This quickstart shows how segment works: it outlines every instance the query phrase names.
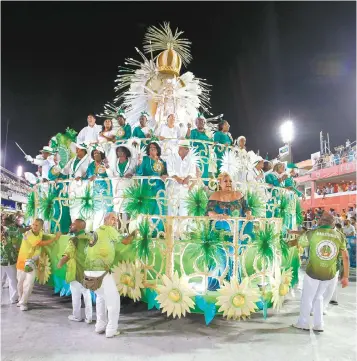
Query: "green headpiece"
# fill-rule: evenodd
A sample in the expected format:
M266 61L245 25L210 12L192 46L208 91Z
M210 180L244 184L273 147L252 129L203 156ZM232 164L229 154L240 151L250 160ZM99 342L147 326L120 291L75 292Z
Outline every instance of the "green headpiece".
M119 117L119 116L125 119L126 119L125 112L123 109L118 109L117 112L117 117Z

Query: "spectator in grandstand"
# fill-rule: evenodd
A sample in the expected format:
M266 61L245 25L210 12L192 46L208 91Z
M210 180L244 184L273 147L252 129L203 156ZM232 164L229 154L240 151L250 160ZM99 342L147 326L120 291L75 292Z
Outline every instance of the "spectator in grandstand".
M347 219L347 214L345 209L342 209L341 216L342 219L345 220Z
M356 216L352 216L350 220L351 224L355 229L356 232Z
M350 220L346 219L344 221L343 232L344 234L347 238L356 236L356 231L355 227L351 224Z

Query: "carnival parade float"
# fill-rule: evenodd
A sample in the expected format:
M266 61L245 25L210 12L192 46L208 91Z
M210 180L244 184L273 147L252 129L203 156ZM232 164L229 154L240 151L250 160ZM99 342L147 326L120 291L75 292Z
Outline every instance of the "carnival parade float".
M148 303L148 309L160 309L170 317L179 318L190 313L202 313L208 325L217 316L237 320L249 318L253 313L260 312L265 319L269 308L280 309L288 292L298 282L299 250L295 247L289 247L288 230L295 229L302 220L298 195L291 188L265 183L264 178L252 179L246 176L262 159L252 151L246 152L242 138L234 141L222 116L214 117L209 111L210 87L206 82L189 72L181 71L191 62L190 43L178 30L172 32L168 23L158 27L150 27L145 35L143 50L136 49L138 59L127 59L124 67L120 67L115 89L118 94L114 101L105 105L103 112L97 116L108 124L97 143L79 142L76 131L69 129L51 138L49 143L54 164L49 171L49 182L41 182L29 175L33 187L28 199L27 214L29 218L42 218L49 233L60 231L64 234L57 242L42 249L37 274L39 284L51 284L57 293L68 295L70 291L66 279L66 269L56 267L70 238L67 234L71 220L78 218L84 219L93 237L97 228L102 224L106 213L114 211L118 217L118 228L123 239L130 236L134 240L128 245L121 244L121 240L112 240L117 254L112 269L120 295ZM183 154L191 171L182 168L176 172L173 159ZM76 169L85 164L87 172L80 176ZM234 194L232 199L226 198L227 194ZM84 155L78 159L81 150Z

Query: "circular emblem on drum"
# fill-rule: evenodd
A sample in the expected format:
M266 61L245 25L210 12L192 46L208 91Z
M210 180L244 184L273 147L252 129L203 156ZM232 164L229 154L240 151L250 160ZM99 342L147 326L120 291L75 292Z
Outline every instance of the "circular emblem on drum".
M322 260L326 261L331 260L337 255L337 248L335 243L331 241L327 240L324 240L319 243L318 244L316 248L316 253L318 257Z

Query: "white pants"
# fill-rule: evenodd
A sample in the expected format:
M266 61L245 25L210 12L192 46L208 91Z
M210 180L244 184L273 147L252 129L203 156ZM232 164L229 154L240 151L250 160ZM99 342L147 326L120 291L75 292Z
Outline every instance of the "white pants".
M188 196L189 192L189 188L186 186L175 183L171 183L168 188L169 199L168 206L168 215L173 216L187 216L188 214L186 203L186 199Z
M36 275L36 271L34 270L30 272L26 272L21 270L17 270L17 279L18 283L17 287L18 291L19 303L21 305L27 305L28 301L29 298L32 292L35 280Z
M16 265L14 264L15 265L1 266L1 274L2 282L6 281L6 276L9 281L9 292L10 302L12 303L16 302L18 298L17 285L17 274Z
M326 290L333 281L333 280L322 281L314 279L310 277L306 274L304 278L302 294L300 308L300 313L297 325L303 328L309 328L310 324L309 320L311 310L313 313L313 326L317 328L324 328L323 313L323 297Z
M332 300L337 302L337 287L339 275L339 271L337 271L336 276L332 279L330 284L326 290L323 296L324 300L324 310L326 310L328 306L330 301Z
M82 320L83 319L81 311L81 296L83 295L84 302L85 306L85 318L90 321L92 321L92 303L90 290L86 289L82 284L77 281L74 281L70 282L70 288L72 296L72 300L73 316L78 319Z
M114 335L117 331L120 311L120 296L116 286L115 281L112 274L107 274L104 278L101 287L95 292L97 296L96 301L96 323L95 328L96 332L106 331L106 336L110 337ZM85 271L85 275L92 277L98 277L103 275L104 271Z

